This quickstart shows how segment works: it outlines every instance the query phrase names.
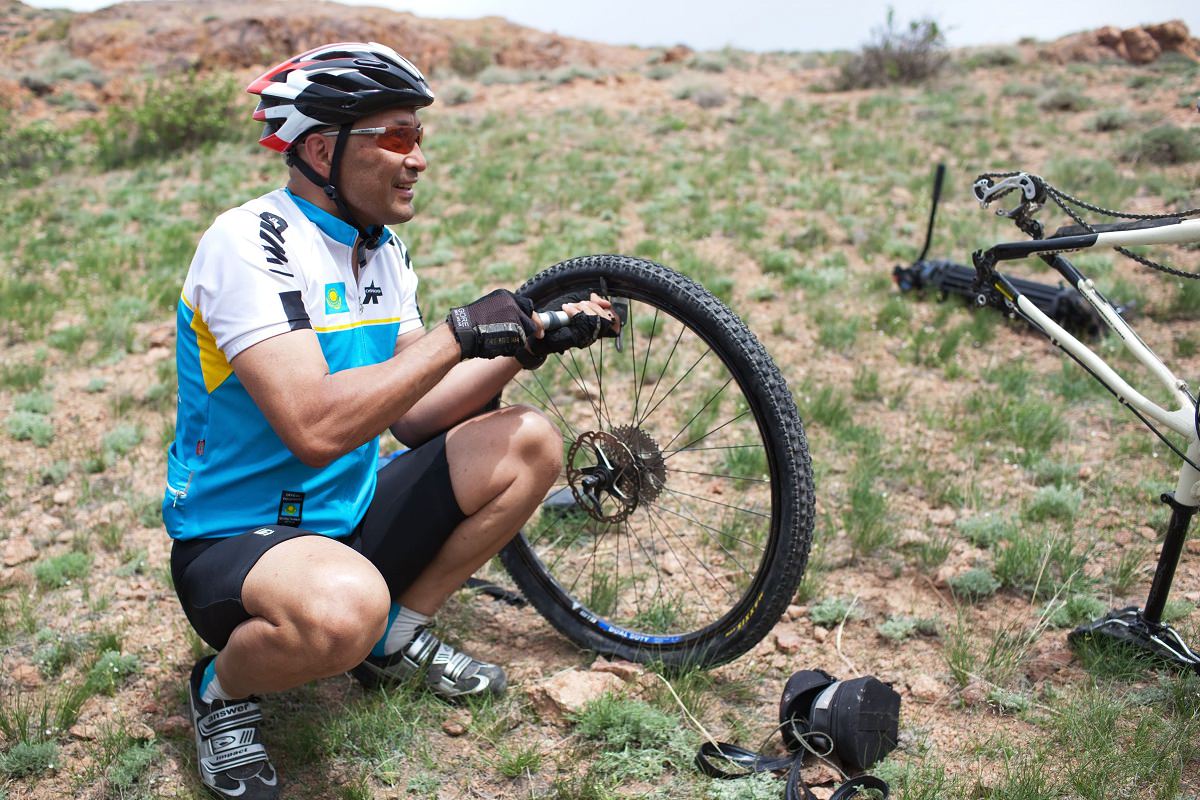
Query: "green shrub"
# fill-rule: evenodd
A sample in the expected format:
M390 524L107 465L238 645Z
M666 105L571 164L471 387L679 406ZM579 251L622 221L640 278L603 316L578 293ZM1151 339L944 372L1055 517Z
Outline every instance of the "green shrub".
M491 51L482 47L478 47L462 43L454 43L451 48L449 56L450 67L455 73L467 77L474 77L493 64L494 60Z
M970 69L1013 66L1021 63L1021 53L1016 47L994 47L976 51L967 56L964 63Z
M39 447L44 447L50 444L54 437L54 426L50 418L43 414L27 411L16 411L7 418L6 424L9 434L18 441L31 441Z
M867 88L897 84L916 84L934 76L944 67L948 58L944 36L937 22L928 18L909 22L906 29L897 29L893 10L889 8L885 27L873 31L873 40L842 65L835 87L840 90Z
M1072 88L1057 88L1042 94L1037 100L1037 105L1040 110L1047 111L1076 112L1087 108L1091 102L1085 95Z
M1040 488L1034 496L1024 507L1022 511L1023 518L1029 521L1038 522L1053 518L1066 523L1073 521L1078 512L1083 497L1082 490L1077 488L1048 485Z
M1173 125L1162 125L1154 128L1127 143L1121 155L1124 160L1136 163L1146 163L1164 165L1187 163L1200 159L1200 133L1194 130L1180 128Z
M0 755L0 773L12 778L38 774L54 768L58 753L57 743L50 741L34 742L22 741L12 746L8 751Z
M988 570L974 568L948 579L949 586L955 594L970 600L980 599L992 594L1000 587L1000 583Z
M955 525L961 534L976 547L989 548L1001 540L1008 537L1014 529L1012 522L1008 518L989 513L983 515L958 520Z
M577 733L586 738L601 741L612 747L621 748L628 746L657 747L667 743L678 726L678 721L673 717L642 701L629 699L610 694L606 694L587 704L574 718Z
M1106 613L1108 606L1094 595L1081 593L1071 595L1051 611L1048 618L1050 625L1060 628L1073 627L1098 618Z
M1091 130L1099 132L1108 132L1120 130L1130 127L1135 119L1134 115L1126 109L1118 108L1116 109L1108 109L1097 112L1089 122L1087 127Z
M140 95L132 99L132 106L112 106L103 123L94 123L97 146L97 160L102 168L111 169L126 166L144 160L190 150L208 143L245 140L246 133L236 87L232 78L219 79L193 74L185 79L175 78L147 83Z
M128 423L122 423L105 435L102 440L102 448L105 453L117 456L125 455L142 441L143 435L141 428L136 425Z
M863 612L859 606L844 598L829 597L810 607L809 614L810 620L816 625L829 628L839 624L845 620L861 619Z
M70 552L57 556L51 557L36 563L34 567L34 575L38 583L45 588L60 588L66 586L73 580L81 578L86 575L91 565L91 559L88 554L77 552Z
M118 791L118 797L132 797L131 793L147 770L158 757L158 749L152 742L141 742L120 752L109 767L106 775L109 785Z
M440 89L438 93L438 100L444 103L448 106L457 106L469 102L474 99L474 92L468 85L460 83L453 83Z
M138 658L132 654L123 654L117 651L106 650L95 663L89 672L87 679L87 687L91 692L112 695L128 676L137 672L140 665Z
M64 127L60 122L49 120L39 120L26 125L17 125L9 113L0 113L0 176L22 185L40 182L50 175L58 172L73 161L70 157L77 138L74 132Z

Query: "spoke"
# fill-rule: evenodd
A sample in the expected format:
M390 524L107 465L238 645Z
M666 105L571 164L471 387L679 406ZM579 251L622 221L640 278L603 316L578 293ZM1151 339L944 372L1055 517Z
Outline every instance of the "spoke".
M729 445L702 447L686 447L673 450L662 449L661 453L665 458L668 454L673 455L678 453L741 449L752 448L761 449L764 447L760 444L741 444L739 445Z
M694 524L710 532L709 538L714 540L715 544L744 572L748 572L747 568L738 560L737 556L726 548L719 538L715 538L711 535L716 533L718 537L724 536L751 547L756 546L701 522L695 518L670 508L664 504L658 504L663 510Z
M720 578L709 568L706 560L697 556L685 538L678 533L674 529L662 514L655 514L661 523L680 543L696 563L700 565L713 581L716 584L723 588L726 594L736 599L736 595L726 587L726 582ZM703 598L704 592L697 588L697 594ZM663 541L667 541L666 536Z
M669 447L680 435L684 433L695 420L719 397L733 380L731 375L727 380L700 408L667 443L664 447Z
M596 392L598 397L599 409L610 430L613 426L609 415L606 408L603 378L603 344L601 344L599 365L598 367L594 353L594 348L590 347L586 349L592 364L593 372L596 377Z
M631 352L631 362L635 387L635 404L630 424L637 425L640 408L640 396L641 388L644 384L648 365L648 361L656 331L659 318L659 309L655 308L650 333L643 358L642 367L640 377L638 374L636 354ZM653 400L653 390L647 403ZM631 341L635 335L631 332Z
M635 562L633 555L632 543L630 542L629 537L624 537L629 556L630 567L631 587L633 590L634 596L635 616L642 615L642 609L640 601L640 593L638 590L638 581L635 570ZM617 553L617 558L620 559L620 543L618 540Z
M597 425L597 429L602 429L604 426L604 421L599 407L587 388L585 379L583 377L583 372L579 365L573 350L568 350L567 353L577 372L571 374L571 370L567 368L565 362L562 361L561 355L559 360L575 382L584 398L588 401L596 415Z
M695 475L715 478L733 481L740 481L762 483L770 483L769 479L712 473L688 470L676 469L673 468L669 471L673 473Z
M589 517L585 517L574 529L562 532L558 537L540 549L543 552L549 553L555 551L559 543L565 538L569 536L573 537L578 534L590 523L594 521ZM565 547L558 550L553 562L547 565L547 570L552 572L562 558L568 551L570 547ZM554 525L548 524L544 530L547 530ZM593 536L598 535L593 532Z
M658 531L656 526L652 508L647 508L647 516L652 533L657 533L662 539L668 550L678 563L685 576L695 592L695 596L704 605L710 616L714 616L717 614L708 603L705 592L697 585L692 575L692 571L686 567L675 551L667 537ZM664 527L679 539L665 520L661 520ZM693 557L698 563L708 571L704 561ZM719 579L709 571L710 575L716 583L720 583ZM686 542L681 539L681 543L686 547Z
M680 452L688 452L691 445L702 440L715 433L727 426L736 422L751 412L747 409L737 416L729 420L688 443L684 447L672 452L672 456ZM663 459L669 458L671 456L667 456ZM723 449L721 448L712 448L715 449Z
M652 552L648 552L639 535L637 538L638 547L645 558L648 565L656 565L656 560ZM656 599L661 598L662 594L663 582L661 572L657 569L653 570L656 581L656 589L654 595ZM628 519L626 519L625 524L627 535L634 536ZM653 535L653 528L651 525L651 531Z
M717 501L701 496L692 494L664 486L663 488L668 492L672 494L691 498L736 511L754 515L769 519L771 515L755 510L731 505Z
M542 382L536 371L531 373L534 379L545 395L550 406L545 405L525 384L514 378L514 382L544 408L549 408L562 424L565 429L573 439L578 439L579 435L567 420L558 408L549 391Z
M701 361L711 352L711 348L705 350L687 370L652 408L639 420L638 425L641 426L690 374Z
M630 357L632 389L634 404L630 419L631 426L636 423L638 410L640 406L640 383L637 368L636 345L636 328L634 324L634 304L632 300L627 302L628 309L626 326L630 331L629 337L630 341Z
M595 569L595 564L597 555L599 540L599 536L593 536L592 547L587 560L581 566L575 577L566 589L567 593L574 597L576 593L576 587L579 580L583 575L590 562L592 565L592 574L594 579Z
M680 330L677 336L657 378L655 379L651 393L646 403L647 407L653 401L657 393L657 388L661 383L670 364L686 329L681 325ZM650 411L637 419L635 424L640 426L653 410L657 408L657 404ZM644 359L642 379L644 383L646 366L648 362L648 349Z

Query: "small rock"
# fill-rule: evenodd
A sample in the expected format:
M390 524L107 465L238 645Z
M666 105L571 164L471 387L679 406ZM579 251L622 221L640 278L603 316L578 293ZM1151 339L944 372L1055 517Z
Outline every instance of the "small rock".
M786 610L786 615L789 620L794 621L806 617L808 612L808 607L801 605L789 605Z
M936 701L945 693L942 685L933 677L926 675L918 675L908 683L909 692L913 699L923 702L931 703Z
M624 687L624 682L614 674L605 672L584 672L572 669L554 675L531 688L528 693L532 704L543 716L556 722L564 722L567 714L580 712L586 704L609 692L620 692Z
M810 787L836 783L840 782L841 776L833 767L821 761L816 761L810 765L806 766L802 769L802 775L805 781Z
M1157 534L1155 530L1148 526L1142 526L1138 532L1142 539L1149 541L1153 541L1157 539Z
M935 508L929 515L929 519L932 524L940 526L948 526L953 524L958 516L957 511L952 508Z
M52 497L52 500L55 505L62 506L66 505L72 501L74 494L69 488L62 488L55 492Z
M900 547L909 546L917 546L929 543L929 535L923 531L912 528L901 530L897 543Z
M97 727L90 723L80 722L71 726L68 732L73 738L90 741L99 738L100 732Z
M150 741L156 739L156 733L150 726L140 721L135 721L124 724L124 731L132 738L139 741Z
M148 343L153 347L166 347L174 340L176 329L175 324L164 324L153 329L148 333L147 338Z
M43 685L43 680L40 673L37 668L30 664L24 663L20 663L10 669L10 676L16 685L26 688L37 688Z
M447 736L454 737L458 737L463 735L467 732L468 727L464 722L457 718L451 718L444 721L442 725L442 730Z
M622 660L609 661L598 657L589 668L591 672L606 673L614 675L627 683L636 680L645 673L645 669L641 665Z
M803 642L800 636L793 630L784 629L776 632L775 637L776 649L780 652L786 654L795 654L801 649Z
M3 553L3 562L5 566L10 567L32 560L37 557L37 552L29 538L24 536L20 536L6 541Z
M1078 479L1086 481L1091 479L1093 475L1093 471L1091 467L1084 465L1078 470L1077 475Z
M971 682L961 690L960 697L964 705L969 706L983 705L986 702L987 692L984 686L976 682Z
M585 380L581 380L577 383L573 384L571 392L573 397L580 400L595 400L597 394L594 386Z
M1065 644L1058 643L1053 648L1031 659L1026 670L1027 676L1032 683L1039 683L1068 665L1074 656Z
M180 715L172 715L161 721L157 727L159 733L165 737L180 737L192 734L192 723L186 718Z
M826 641L829 633L828 629L818 625L813 625L813 638L818 642L822 643Z

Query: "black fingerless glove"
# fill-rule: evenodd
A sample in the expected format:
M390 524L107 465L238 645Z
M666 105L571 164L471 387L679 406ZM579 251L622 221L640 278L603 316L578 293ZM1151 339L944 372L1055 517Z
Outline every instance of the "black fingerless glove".
M451 309L447 321L461 348L461 359L511 356L524 351L526 343L537 330L532 319L533 303L527 298L518 296L507 290L498 289L468 305Z
M540 339L531 338L528 342L528 350L517 353L517 360L525 369L535 369L541 366L548 355L567 351L572 348L586 348L602 336L615 337L617 333L610 320L594 315L580 313L571 317L565 326L548 332ZM558 310L565 304L582 302L590 298L590 292L576 292L555 298L539 311Z

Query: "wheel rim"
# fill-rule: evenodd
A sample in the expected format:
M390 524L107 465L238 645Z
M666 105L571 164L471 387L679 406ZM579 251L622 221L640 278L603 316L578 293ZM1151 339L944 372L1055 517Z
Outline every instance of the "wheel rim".
M657 297L657 288L610 280L611 299L629 306L621 352L611 339L549 359L540 371L519 374L504 401L534 405L557 423L564 436L564 471L547 504L540 507L523 530L525 558L535 560L544 587L595 629L614 640L649 645L695 643L720 632L729 636L761 600L760 584L776 540L780 494L774 459L759 421L758 401L745 390L748 377L721 357L711 332L682 322L689 314ZM577 278L540 292L539 303L585 283Z

